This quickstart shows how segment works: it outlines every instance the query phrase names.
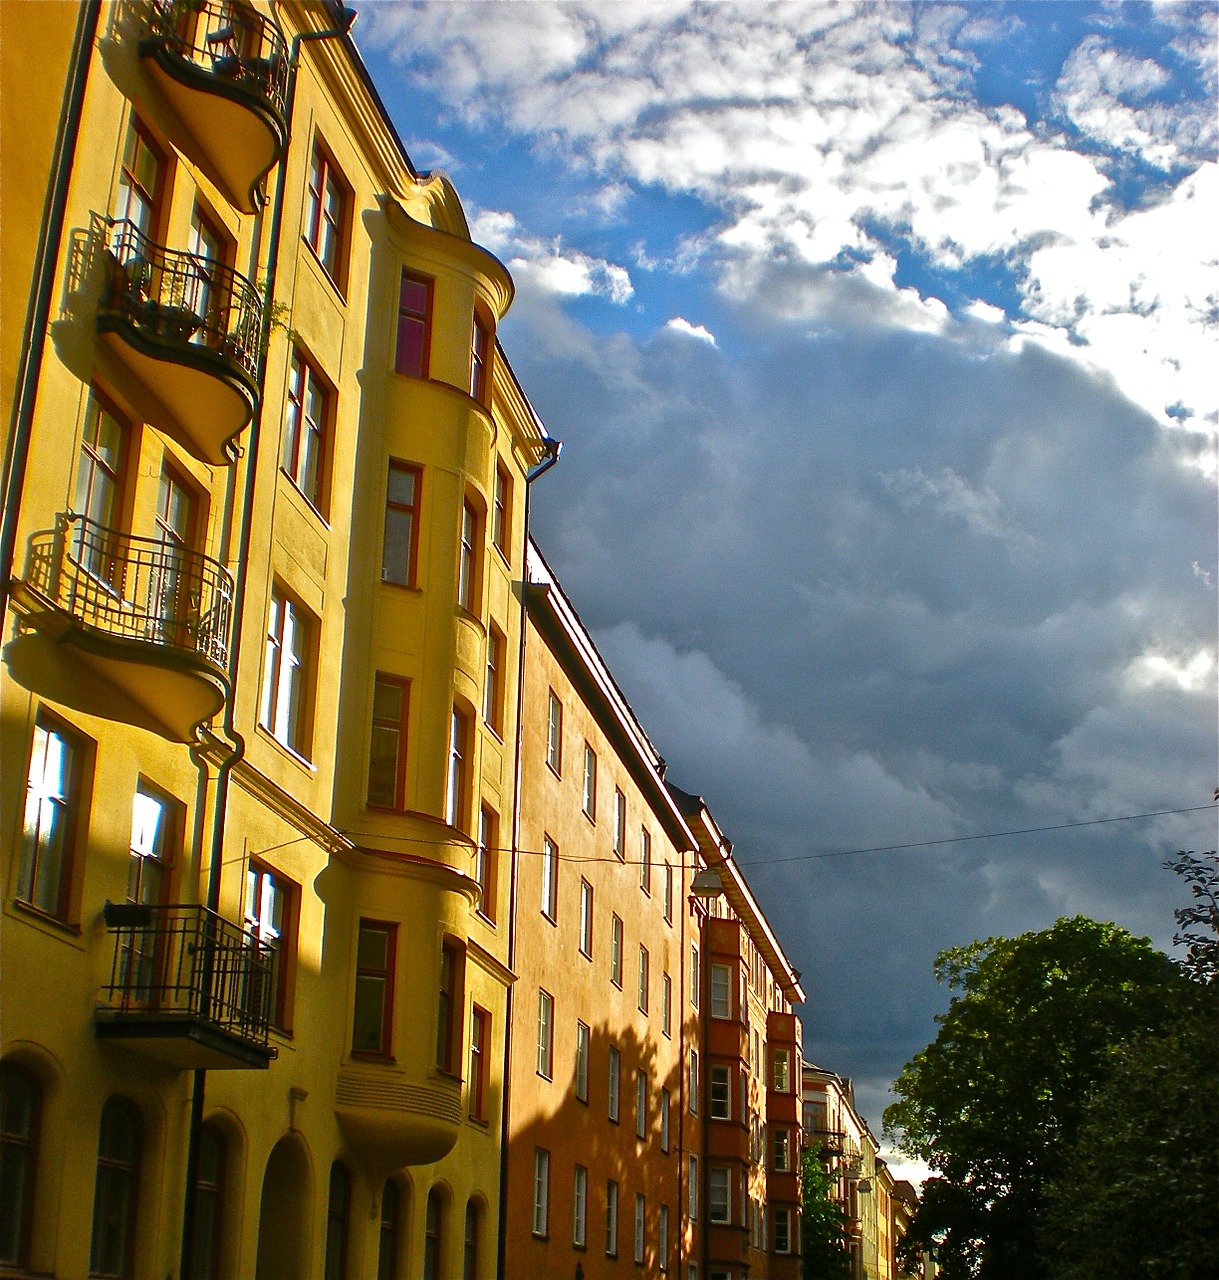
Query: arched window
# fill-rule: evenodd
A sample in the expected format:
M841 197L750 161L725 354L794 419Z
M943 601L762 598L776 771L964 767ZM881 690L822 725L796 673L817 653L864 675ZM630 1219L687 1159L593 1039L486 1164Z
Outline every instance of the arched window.
M384 1185L381 1197L381 1212L377 1280L396 1280L399 1248L399 1228L401 1213L401 1194L397 1183L390 1179Z
M478 1265L478 1242L480 1222L479 1206L473 1199L466 1204L463 1252L463 1280L476 1280Z
M205 1124L200 1128L197 1172L195 1186L195 1228L191 1280L215 1280L220 1275L224 1200L224 1172L227 1150L224 1136L215 1125Z
M39 1086L31 1074L15 1063L0 1063L0 1263L23 1267L28 1263L29 1232L32 1221L37 1163L38 1126L41 1098Z
M114 1095L107 1100L101 1116L93 1214L90 1275L123 1279L133 1274L142 1137L142 1123L139 1111L129 1099Z
M351 1187L350 1176L345 1166L337 1161L332 1164L330 1175L324 1274L325 1280L345 1280L347 1273L347 1252L350 1212Z
M444 1208L440 1189L433 1187L427 1196L425 1217L425 1242L423 1280L439 1280L441 1272L442 1252L442 1239Z

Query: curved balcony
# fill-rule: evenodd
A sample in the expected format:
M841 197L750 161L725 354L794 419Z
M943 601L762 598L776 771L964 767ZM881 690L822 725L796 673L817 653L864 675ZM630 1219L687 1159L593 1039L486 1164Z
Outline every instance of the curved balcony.
M191 134L197 149L196 159L216 177L236 207L250 214L259 207L258 189L263 177L286 152L289 130L287 116L289 58L286 40L273 20L234 0L153 0L146 35L138 45L148 73Z
M92 686L90 711L122 720L132 719L126 708L134 703L165 736L178 741L193 741L195 726L219 712L229 693L227 670L233 609L233 580L223 566L205 555L157 540L110 529L69 512L59 517L54 530L31 537L25 575L14 594L25 610L27 625L56 643L72 645L72 652L117 695L108 702L104 692Z
M165 411L154 424L170 434L196 457L211 465L229 466L233 460L225 447L249 424L259 400L259 349L262 327L262 300L252 284L233 269L205 257L156 245L130 222L111 223L105 258L106 277L97 317L97 329L116 357Z
M459 1080L438 1075L416 1080L391 1067L352 1064L341 1068L336 1085L335 1114L346 1141L371 1166L388 1170L408 1165L431 1164L449 1153L456 1143L462 1125L461 1088Z

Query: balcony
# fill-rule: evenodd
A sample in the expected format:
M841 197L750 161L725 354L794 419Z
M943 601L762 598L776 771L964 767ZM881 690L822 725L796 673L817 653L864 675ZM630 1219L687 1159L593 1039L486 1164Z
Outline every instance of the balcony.
M109 981L102 989L109 1002L96 1008L95 1027L97 1038L123 1042L126 1046L177 1070L266 1068L276 1051L267 1043L274 978L274 954L250 934L201 905L169 905L117 904L105 903L104 920L115 941Z
M819 1143L821 1156L825 1158L844 1155L845 1132L819 1129L809 1130L809 1143Z
M223 566L206 556L156 539L134 537L69 512L59 517L53 530L31 536L24 579L14 589L14 598L26 613L25 624L60 649L67 643L90 677L101 676L106 687L99 691L95 677L85 682L94 702L83 710L128 721L127 704L143 709L149 726L174 741L193 741L195 727L221 710L229 691L227 668L233 608L233 581ZM106 689L116 694L108 705Z
M107 223L105 274L97 316L97 330L114 355L163 410L153 421L202 462L225 467L234 461L229 443L249 424L259 400L259 358L262 324L262 301L254 285L230 267L196 254L168 249L152 242L130 222Z
M410 1072L388 1065L351 1063L340 1069L336 1087L335 1112L339 1127L352 1150L373 1167L391 1169L407 1165L431 1164L445 1156L454 1148L462 1127L461 1081L437 1072Z
M137 47L148 74L186 127L195 143L195 158L217 180L237 209L252 214L259 206L258 188L266 174L285 153L288 140L289 55L285 39L273 20L234 0L153 0L146 34Z

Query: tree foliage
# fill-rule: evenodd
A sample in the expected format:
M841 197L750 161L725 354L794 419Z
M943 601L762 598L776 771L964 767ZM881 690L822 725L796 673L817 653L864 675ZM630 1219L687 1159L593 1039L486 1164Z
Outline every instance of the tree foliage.
M801 1158L802 1215L801 1220L802 1280L850 1280L851 1270L844 1213L833 1197L833 1179L823 1162L820 1143L815 1142L804 1149Z
M1203 984L1215 984L1219 979L1219 858L1214 850L1198 854L1192 851L1182 851L1163 865L1183 878L1189 887L1193 902L1188 906L1173 910L1179 931L1174 935L1174 943L1187 949L1183 966L1192 979Z
M924 1159L939 1175L928 1182L912 1228L916 1237L935 1245L945 1277L977 1277L981 1280L1041 1280L1052 1275L1038 1241L1038 1223L1046 1205L1046 1195L1078 1133L1089 1098L1108 1068L1111 1046L1163 1031L1180 1012L1188 980L1165 956L1118 926L1077 917L1058 921L1051 929L1010 939L992 938L942 952L935 965L936 977L955 992L934 1042L910 1060L893 1087L899 1099L885 1112L885 1129L907 1154Z

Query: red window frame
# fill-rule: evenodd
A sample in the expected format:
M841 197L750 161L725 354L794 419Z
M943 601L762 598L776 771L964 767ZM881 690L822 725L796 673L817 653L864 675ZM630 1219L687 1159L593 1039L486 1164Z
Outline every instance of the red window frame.
M430 364L430 344L434 290L434 281L430 278L410 271L404 267L401 273L394 368L398 373L417 378L427 378Z
M383 583L414 588L417 582L417 562L422 489L422 467L391 458L387 468L386 505L383 541L381 579ZM405 565L388 563L391 519L404 521L407 528L407 552ZM397 474L411 479L410 501L394 498L394 478Z
M401 812L405 807L406 773L411 680L377 671L374 678L369 757L367 799L368 807ZM374 796L374 770L375 766L374 746L379 734L396 734L393 773L393 796L390 802L382 800L379 793ZM378 709L378 693L392 688L399 691L398 716L383 714L385 708Z
M351 203L350 188L334 160L319 139L315 139L307 178L308 206L305 238L333 283L341 289L345 283L349 214Z
M442 942L438 979L436 1059L436 1067L447 1074L453 1075L459 1063L459 1034L461 1022L458 1016L464 1002L464 951L455 940L447 938Z
M481 804L479 818L479 836L475 853L475 878L482 890L482 899L478 911L485 919L493 922L496 917L496 872L498 860L499 816L487 804Z
M491 359L491 327L476 309L473 318L471 340L471 362L470 393L473 398L483 405L487 405L489 400Z
M490 1047L490 1012L474 1003L471 1008L471 1025L469 1055L468 1110L470 1117L481 1121L487 1119L485 1113Z
M494 546L507 558L509 558L508 540L510 531L512 487L511 477L503 463L497 460L493 497L492 542Z
M352 1055L385 1058L392 1057L393 1011L395 994L397 923L361 917L358 923L356 957L356 982L352 1023ZM376 1044L356 1044L362 1004L372 999L369 994L362 996L362 984L365 993L378 990L370 984L379 984L380 1022ZM367 936L370 940L374 935L385 938L383 958L380 963L366 952L363 945Z
M486 672L484 690L484 720L488 727L498 737L502 737L503 722L504 662L506 650L506 639L495 623L488 626L486 649Z
M27 757L25 804L16 896L21 903L61 921L68 920L72 904L75 865L85 811L85 782L91 758L89 741L49 713L39 709ZM63 745L67 766L61 779L61 790L52 796L46 789L49 740L56 737ZM59 806L62 837L51 850L49 840L44 840L44 828L54 835L55 822L43 811L47 804ZM50 849L50 858L55 864L51 897L41 887L46 881L44 849ZM38 779L34 778L35 756L40 733L43 737L42 762Z
M327 453L331 423L333 390L312 362L299 348L293 347L290 363L281 467L296 487L323 517L328 513L328 480ZM306 465L311 455L303 447L307 440L313 442L314 475L310 479ZM315 399L319 407L317 412L310 411Z

